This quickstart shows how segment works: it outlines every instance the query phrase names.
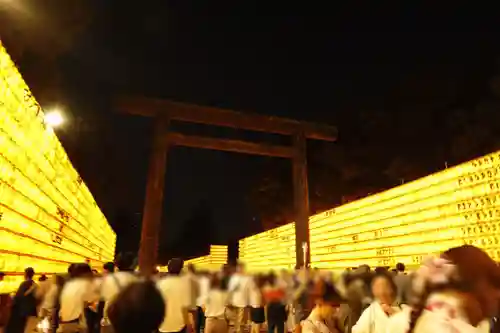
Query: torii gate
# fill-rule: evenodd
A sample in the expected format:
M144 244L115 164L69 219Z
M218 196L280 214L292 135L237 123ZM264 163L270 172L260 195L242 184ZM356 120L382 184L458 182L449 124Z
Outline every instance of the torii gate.
M140 97L125 97L118 100L117 106L120 112L154 118L153 148L150 159L142 224L142 229L139 256L139 268L145 274L151 274L157 264L158 238L161 220L167 153L169 147L174 145L267 156L286 158L292 159L293 167L294 204L296 211L295 227L296 245L296 262L298 266L308 265L310 261L309 227L308 223L309 213L309 204L306 149L306 139L314 139L334 142L337 137L337 129L334 127L297 121L288 119L244 113L222 109ZM169 121L177 121L234 128L244 130L289 135L293 137L293 146L271 145L231 139L224 139L187 135L168 131Z

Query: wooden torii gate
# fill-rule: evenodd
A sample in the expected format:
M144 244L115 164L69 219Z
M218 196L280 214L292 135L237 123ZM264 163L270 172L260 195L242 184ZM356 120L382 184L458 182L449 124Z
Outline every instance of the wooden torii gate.
M141 238L139 254L139 268L145 274L151 274L156 265L163 199L167 153L169 147L174 145L267 156L292 159L293 167L294 204L296 211L295 227L296 245L296 262L298 266L308 265L310 261L310 253L306 249L310 248L308 219L309 215L309 204L306 147L306 139L312 139L328 141L336 141L338 130L334 127L297 121L288 119L250 114L210 107L200 106L162 100L138 97L125 97L118 100L118 110L123 113L154 118L153 146L149 166L143 217ZM169 131L168 128L170 121L177 121L225 127L293 136L293 146L272 145L245 141L186 135Z

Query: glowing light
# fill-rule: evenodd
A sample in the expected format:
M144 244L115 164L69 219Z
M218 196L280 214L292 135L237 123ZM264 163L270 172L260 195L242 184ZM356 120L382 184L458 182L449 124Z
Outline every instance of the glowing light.
M55 128L60 127L64 122L64 118L62 114L59 110L54 110L45 114L44 120L45 120L46 125L51 126L49 127Z
M0 216L1 229L0 270L8 275L0 285L0 293L16 291L25 267L33 267L37 273L50 274L60 272L66 272L69 264L75 262L84 262L87 258L94 267L102 267L103 263L113 260L116 239L116 235L107 222L87 187L71 164L63 148L53 131L48 131L44 128L45 120L40 107L0 42Z

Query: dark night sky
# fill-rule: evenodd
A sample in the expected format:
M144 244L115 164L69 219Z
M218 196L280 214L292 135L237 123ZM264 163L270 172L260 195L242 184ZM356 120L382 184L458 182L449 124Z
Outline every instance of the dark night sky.
M429 2L430 6L404 6L399 2L381 2L388 5L373 5L378 2L351 1L322 8L312 5L292 7L288 2L242 2L198 1L196 6L190 1L88 1L92 3L93 21L73 41L70 49L58 58L58 68L62 77L60 86L66 109L72 116L82 118L83 124L76 135L69 127L61 136L70 156L127 246L131 249L138 232L122 225L139 221L142 208L151 127L148 120L115 114L110 99L119 93L133 93L273 115L324 122L340 126L339 146L350 139L350 113L359 108L390 108L405 101L417 100L427 86L438 86L435 100L446 94L448 85L468 86L468 94L459 96L464 102L475 97L498 56L499 26L492 10L473 8L460 2ZM235 239L250 232L252 213L245 204L245 197L258 171L264 164L264 159L218 152L176 148L169 154L163 238L166 244L174 242L198 205L211 207L218 242ZM198 129L198 133L222 134L220 130ZM31 75L33 83L44 82L42 78ZM24 59L19 66L29 68L30 62ZM47 1L54 7L58 0ZM21 43L7 39L5 43ZM252 139L263 139L255 134Z

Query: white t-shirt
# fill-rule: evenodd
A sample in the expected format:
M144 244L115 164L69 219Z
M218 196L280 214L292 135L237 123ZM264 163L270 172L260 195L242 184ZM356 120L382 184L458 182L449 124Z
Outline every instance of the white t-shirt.
M204 306L207 297L210 290L210 279L206 276L199 276L198 280L199 286L199 295L196 302L197 306L201 307Z
M77 278L67 282L64 286L60 296L60 310L59 315L62 322L67 322L83 318L85 304L86 302L90 303L95 302L99 299L99 295L94 285L91 280L82 278Z
M254 308L259 308L263 306L263 300L262 293L258 286L252 281L249 285L249 292L250 306Z
M165 315L163 323L159 327L159 332L179 332L186 324L184 318L184 311L190 307L191 303L191 282L189 276L167 276L157 282L157 286L162 295L166 305Z
M229 286L228 286L230 297L230 304L236 307L243 308L249 306L249 296L251 280L251 277L241 274L237 274L232 275L229 281Z
M96 285L97 284L100 291L101 300L105 301L104 313L104 317L107 318L107 309L111 301L117 296L120 291L128 285L139 280L137 276L130 272L121 271L123 272L116 272L105 276L96 281Z
M212 317L217 318L221 318L219 319L225 318L225 311L228 299L228 295L227 291L223 291L214 289L209 292L206 298L205 307L205 317L209 318Z

